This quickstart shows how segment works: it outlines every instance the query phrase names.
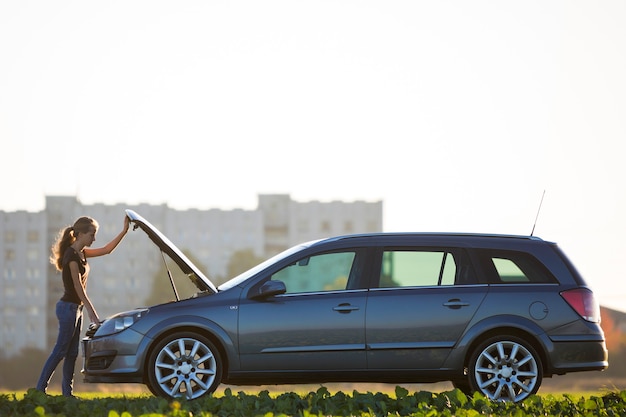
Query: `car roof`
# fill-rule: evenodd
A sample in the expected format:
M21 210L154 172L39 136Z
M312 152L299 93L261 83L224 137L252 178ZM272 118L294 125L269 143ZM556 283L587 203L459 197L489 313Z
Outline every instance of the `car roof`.
M311 243L311 246L330 244L334 242L338 243L361 244L383 244L387 243L392 244L395 242L422 244L474 244L478 243L489 244L489 242L505 244L506 241L520 243L525 242L550 243L536 236L505 234L483 233L436 232L378 232L374 233L369 233L342 235L323 239Z

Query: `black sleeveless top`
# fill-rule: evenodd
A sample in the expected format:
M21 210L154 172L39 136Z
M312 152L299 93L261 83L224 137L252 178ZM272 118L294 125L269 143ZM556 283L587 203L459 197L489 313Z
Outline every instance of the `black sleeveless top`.
M66 250L63 256L62 265L62 276L64 288L64 295L60 300L77 304L82 304L82 302L78 296L73 283L69 263L73 261L77 263L79 269L81 282L85 287L89 269L86 259L84 261L76 250L70 246Z

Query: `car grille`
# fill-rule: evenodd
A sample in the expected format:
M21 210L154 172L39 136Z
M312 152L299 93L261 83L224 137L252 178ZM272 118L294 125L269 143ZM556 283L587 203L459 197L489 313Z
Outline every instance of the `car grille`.
M113 355L93 357L89 358L87 362L85 367L87 371L94 370L103 370L108 368L112 363L115 357L114 353Z

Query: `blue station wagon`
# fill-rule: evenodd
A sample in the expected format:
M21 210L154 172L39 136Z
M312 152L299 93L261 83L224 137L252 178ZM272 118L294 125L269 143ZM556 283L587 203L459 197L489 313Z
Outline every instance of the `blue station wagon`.
M170 258L197 287L197 293L190 298L120 313L106 319L100 326L89 331L83 343L85 381L96 383L144 383L157 396L195 399L214 391L221 382L232 385L343 382L417 383L449 381L468 394L477 391L495 400L519 401L538 391L543 378L572 372L602 370L608 367L608 354L600 321L599 307L589 286L557 245L536 237L470 234L386 233L343 236L306 243L293 247L217 287L157 229L133 210L126 211L135 228L142 229L161 251Z

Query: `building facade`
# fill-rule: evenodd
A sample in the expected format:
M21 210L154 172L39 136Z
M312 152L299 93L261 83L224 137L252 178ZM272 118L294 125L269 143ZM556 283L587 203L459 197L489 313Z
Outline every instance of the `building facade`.
M48 350L54 344L58 325L55 313L55 305L63 291L60 274L49 261L51 247L60 231L80 216L87 215L98 220L99 228L94 247L105 244L118 234L122 227L125 209L131 208L155 226L192 259L202 266L206 275L217 285L228 279L228 263L236 251L247 250L260 258L267 258L298 243L335 235L383 231L383 201L359 202L297 202L285 194L264 194L258 196L258 207L254 210L189 209L178 211L165 205L83 204L74 196L47 196L44 212L31 213L23 211L11 212L0 211L0 269L0 344L3 348L3 357L10 357L26 347ZM91 258L92 271L88 285L88 293L99 315L104 318L117 312L143 306L163 261L160 251L143 233L132 233L132 229L113 253L103 258Z

